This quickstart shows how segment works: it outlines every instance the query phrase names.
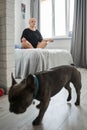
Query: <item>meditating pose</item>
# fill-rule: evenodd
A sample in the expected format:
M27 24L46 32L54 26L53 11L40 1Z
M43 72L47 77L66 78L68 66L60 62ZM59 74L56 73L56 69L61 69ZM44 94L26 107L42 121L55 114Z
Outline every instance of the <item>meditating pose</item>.
M53 42L53 39L43 39L43 38L40 32L38 32L40 31L36 29L36 19L34 18L30 18L29 23L29 27L25 29L24 30L21 37L22 48L26 48L24 49L29 48L45 48L46 46L49 42Z

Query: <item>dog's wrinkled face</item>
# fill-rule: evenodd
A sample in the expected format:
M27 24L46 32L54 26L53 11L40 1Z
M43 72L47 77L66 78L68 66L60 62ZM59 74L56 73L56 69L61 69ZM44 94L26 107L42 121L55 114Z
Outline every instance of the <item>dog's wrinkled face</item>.
M25 79L23 80L18 84L13 77L13 74L12 76L12 85L9 91L8 96L9 101L10 105L10 109L9 107L10 112L13 112L17 114L25 112L27 108L32 102L33 98L33 94L35 90L35 88L34 79L32 75L30 75Z

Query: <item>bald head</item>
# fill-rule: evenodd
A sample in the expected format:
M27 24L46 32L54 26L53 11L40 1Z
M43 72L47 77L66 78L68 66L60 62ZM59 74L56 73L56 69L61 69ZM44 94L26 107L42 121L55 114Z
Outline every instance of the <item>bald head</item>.
M29 20L29 24L30 28L36 28L36 19L34 18L30 18Z
M36 22L36 19L34 18L30 18L29 20L29 24L32 22Z

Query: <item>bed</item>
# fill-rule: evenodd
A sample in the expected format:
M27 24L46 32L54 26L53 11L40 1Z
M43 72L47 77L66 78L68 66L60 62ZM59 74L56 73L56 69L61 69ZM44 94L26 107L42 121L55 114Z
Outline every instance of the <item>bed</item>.
M33 74L37 72L47 70L53 67L59 66L62 65L69 65L73 63L72 57L69 51L62 49L15 49L15 78L24 78L29 74Z

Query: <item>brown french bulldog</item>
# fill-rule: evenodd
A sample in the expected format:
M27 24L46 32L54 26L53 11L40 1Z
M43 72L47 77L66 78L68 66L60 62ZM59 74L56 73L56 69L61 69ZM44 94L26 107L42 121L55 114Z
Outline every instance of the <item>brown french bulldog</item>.
M12 86L11 86L8 94L8 98L10 103L10 109L9 107L10 112L13 112L17 114L25 112L29 105L32 103L33 99L36 99L40 101L40 103L37 107L40 109L39 113L37 117L33 122L33 125L38 125L40 124L49 104L50 100L50 98L56 94L64 87L67 89L69 94L68 95L67 101L70 101L71 99L71 93L70 82L73 83L74 86L76 91L77 96L76 100L75 105L80 105L80 99L81 81L81 75L79 71L73 66L69 65L65 65L57 67L51 69L47 71L45 71L39 72L34 75L28 75L28 77L24 79L19 83L17 83L12 74Z

